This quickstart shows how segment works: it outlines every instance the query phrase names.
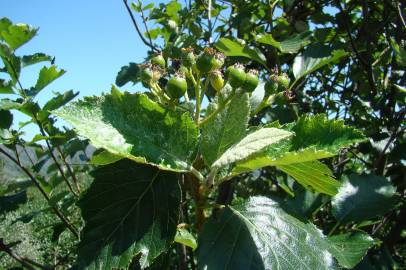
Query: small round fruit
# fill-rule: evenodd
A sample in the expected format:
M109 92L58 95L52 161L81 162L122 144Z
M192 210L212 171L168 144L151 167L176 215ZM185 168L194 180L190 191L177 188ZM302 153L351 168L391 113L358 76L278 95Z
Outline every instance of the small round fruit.
M226 71L229 84L234 88L242 87L246 79L246 74L243 66L242 65L237 63L235 65L228 67Z
M224 60L225 60L224 54L217 52L214 56L211 61L212 61L212 70L220 69L224 64Z
M218 92L219 91L224 87L224 80L222 75L220 71L216 70L217 71L212 72L209 77L211 86Z
M277 76L278 89L279 91L283 91L287 89L288 89L290 81L289 78L286 73L282 73L281 75Z
M163 56L161 55L163 54L157 54L157 55L151 58L151 63L158 66L162 68L165 68L166 64L166 62Z
M149 67L141 67L141 72L140 77L142 82L148 85L152 79L153 77L153 72L151 68Z
M215 49L208 47L207 46L201 54L200 54L196 60L196 65L199 71L203 74L209 73L211 71L217 68L215 67L220 65L222 65L221 60L217 59L216 58L216 53L217 53Z
M177 99L183 96L185 93L187 89L187 84L186 80L183 75L179 74L174 75L176 76L171 77L168 81L166 85L166 91L169 95L172 98Z
M196 58L194 53L193 48L182 48L182 63L185 67L189 68L193 66L196 62Z
M275 75L272 75L268 81L266 82L264 87L266 95L269 96L274 94L278 92L278 84L276 80L277 79Z
M249 70L246 74L246 78L245 82L243 86L243 89L247 92L251 93L255 90L258 85L259 81L258 75L258 71L256 70Z

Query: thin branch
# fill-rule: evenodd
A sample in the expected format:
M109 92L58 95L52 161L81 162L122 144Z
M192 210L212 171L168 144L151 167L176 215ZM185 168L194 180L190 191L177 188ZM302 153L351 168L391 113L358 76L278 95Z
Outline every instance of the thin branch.
M207 9L208 15L208 22L209 36L209 40L208 38L209 45L212 44L212 28L211 15L212 5L212 1L210 0L208 0L208 5Z
M74 191L72 186L65 174L61 166L58 162L53 152L53 149L48 139L45 139L46 144L50 155L55 164L63 179L67 185L69 189L72 193L73 195L78 196L75 191ZM44 129L43 128L41 123L35 114L32 115L32 116L40 130L40 134L41 132L42 136L47 137L47 135Z
M132 12L128 4L127 0L123 0L123 2L131 18L133 24L139 36L145 45L146 45L151 48L151 50L158 52L160 51L153 45L154 44L148 42L143 35L141 30L140 29Z
M397 8L398 14L400 18L404 28L406 28L406 24L403 14L401 5L399 1L397 1Z
M0 251L4 251L5 252L11 257L15 260L17 261L23 266L30 270L36 270L35 268L22 257L20 256L12 250L11 249L10 247L5 244L4 243L3 238L0 238ZM45 269L47 268L42 268Z
M147 35L149 40L149 44L153 45L153 44L150 34L146 21L144 14L144 12L142 8L141 9L141 17L143 21L144 26L146 30ZM139 0L138 1L141 5L141 1Z
M18 166L30 179L38 189L43 196L47 201L49 203L50 199L49 195L47 193L42 187L41 185L28 169L21 164L17 159L12 156L7 152L4 149L0 148L0 152L8 158ZM77 238L79 238L79 234L77 230L76 229L63 214L56 206L51 206L55 213L68 228L74 235Z
M79 193L81 192L78 182L78 180L74 172L67 161L65 156L61 148L58 145L57 150L59 154L61 159L65 165L74 183L76 188Z

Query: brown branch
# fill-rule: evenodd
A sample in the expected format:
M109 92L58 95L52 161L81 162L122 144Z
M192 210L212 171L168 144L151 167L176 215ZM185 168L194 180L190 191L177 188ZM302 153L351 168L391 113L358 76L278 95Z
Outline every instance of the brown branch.
M127 0L123 0L123 2L131 18L133 24L139 36L145 45L146 45L151 48L151 50L158 52L160 52L159 51L153 44L148 42L143 35L141 30L140 29L128 4Z
M28 169L21 164L18 160L5 151L4 149L0 148L0 152L8 158L18 166L30 179L38 189L43 196L47 201L49 204L50 198L49 196L46 192L41 185ZM56 206L52 206L50 205L52 209L53 209L55 213L68 228L74 235L77 238L79 238L79 234L77 230Z
M0 251L4 251L5 252L11 257L15 260L17 261L23 266L30 270L36 270L31 264L27 262L24 258L20 256L12 250L11 249L10 247L5 244L4 243L3 238L0 238ZM44 268L42 269L46 269L48 268Z
M69 164L66 160L66 158L61 148L58 145L57 150L58 152L61 158L61 159L65 165L74 183L76 188L79 193L81 192L76 175L72 169Z
M142 20L143 20L143 23L146 30L147 35L149 40L149 44L153 45L153 44L150 34L146 21L144 14L144 12L142 8L141 7L141 12L140 12ZM141 4L141 1L139 0L138 2Z

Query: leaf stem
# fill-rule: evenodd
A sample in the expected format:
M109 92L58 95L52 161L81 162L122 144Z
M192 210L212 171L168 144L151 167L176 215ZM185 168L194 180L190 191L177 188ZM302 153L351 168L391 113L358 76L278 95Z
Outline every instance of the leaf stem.
M192 76L195 90L196 107L195 114L195 121L196 125L199 125L200 118L201 102L200 80L201 78L199 73L196 80L195 81L194 76Z

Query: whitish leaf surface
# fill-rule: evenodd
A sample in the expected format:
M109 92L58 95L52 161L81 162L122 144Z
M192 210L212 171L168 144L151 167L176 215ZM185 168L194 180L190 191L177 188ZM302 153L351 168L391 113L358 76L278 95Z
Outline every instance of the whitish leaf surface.
M383 215L392 208L395 201L396 188L392 185L383 177L372 175L350 175L340 188L337 195L332 198L332 212L336 219L343 222L352 221L358 222Z
M139 165L127 159L102 167L91 173L95 179L91 186L79 203L85 223L79 246L79 269L98 269L127 268L135 255L140 255L139 261L142 268L146 267L158 256L167 249L173 241L175 235L180 201L180 191L177 181L176 174L159 170L151 166Z
M334 260L328 249L328 241L313 224L306 224L289 215L281 209L277 203L265 197L253 197L248 200L235 206L227 206L221 210L218 216L213 216L205 225L199 239L199 246L197 252L199 269L243 270L266 269L291 270L306 269L310 270L319 269L334 269Z
M239 142L230 148L217 160L213 163L213 167L219 168L232 163L243 160L256 153L273 144L290 137L292 133L281 129L273 128L263 128L251 133L245 137Z
M244 94L238 95L237 93L233 98L227 108L220 113L210 122L202 127L202 135L201 152L207 166L211 166L228 148L242 139L246 133L249 117L249 105L248 94ZM210 115L215 110L218 105L216 102L208 106L207 115Z
M61 117L75 127L79 135L88 138L95 147L105 149L113 154L128 158L143 163L149 163L166 170L181 171L189 171L193 153L197 144L198 129L187 113L173 112L152 101L144 94L121 93L116 91L114 95L104 95L100 97L88 97L81 101L71 103L55 112L56 115Z
M340 265L346 268L352 268L356 266L362 259L366 254L369 248L370 248L376 243L375 240L366 233L359 231L355 232L337 235L332 236L328 238L330 245L330 251L337 260Z
M293 73L296 79L303 77L328 64L336 61L343 57L348 55L348 53L342 50L336 50L329 46L318 44L314 44L316 45L309 46L304 52L299 55L295 57L293 65Z

